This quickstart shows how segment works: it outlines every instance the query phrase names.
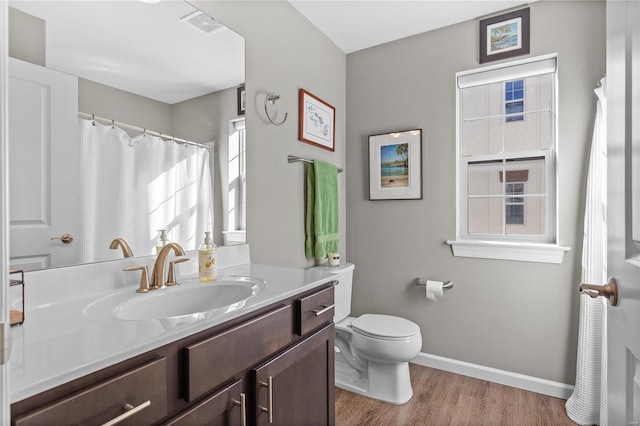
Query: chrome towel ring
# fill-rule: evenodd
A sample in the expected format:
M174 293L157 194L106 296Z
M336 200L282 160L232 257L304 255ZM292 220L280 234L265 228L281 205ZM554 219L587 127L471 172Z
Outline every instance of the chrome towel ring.
M284 124L288 116L288 113L285 113L284 117L281 122L274 121L275 117L272 119L268 110L268 104L273 105L280 99L280 95L273 92L269 92L265 98L264 105L265 113L270 122L276 126L280 126Z

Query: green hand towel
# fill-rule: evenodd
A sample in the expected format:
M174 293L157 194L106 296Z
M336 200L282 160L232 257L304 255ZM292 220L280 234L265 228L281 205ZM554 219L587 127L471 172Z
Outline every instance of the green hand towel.
M314 164L309 164L307 172L307 195L305 229L306 238L305 243L305 256L309 258L324 259L328 253L337 252L339 233L338 229L339 219L337 176L338 172L337 167L329 163L315 160Z

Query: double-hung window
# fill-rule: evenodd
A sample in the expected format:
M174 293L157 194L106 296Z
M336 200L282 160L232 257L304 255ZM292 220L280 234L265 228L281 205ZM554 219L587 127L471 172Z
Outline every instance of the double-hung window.
M556 175L557 61L554 55L457 74L458 134L458 182L457 239L451 242L455 256L479 257L560 263L565 249L557 246L556 218L557 214Z
M229 124L230 132L228 150L228 187L227 218L226 231L236 231L245 229L246 215L246 172L245 119L234 120Z

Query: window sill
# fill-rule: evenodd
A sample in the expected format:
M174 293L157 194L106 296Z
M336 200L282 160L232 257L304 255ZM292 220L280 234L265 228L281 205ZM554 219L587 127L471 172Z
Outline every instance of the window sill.
M452 247L453 255L457 257L465 257L519 261L559 264L563 261L564 253L571 249L568 247L564 247L554 244L541 244L509 242L465 240L446 241Z

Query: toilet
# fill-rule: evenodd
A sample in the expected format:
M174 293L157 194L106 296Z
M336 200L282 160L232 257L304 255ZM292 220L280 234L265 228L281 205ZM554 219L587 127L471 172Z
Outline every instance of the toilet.
M422 340L419 326L411 321L396 316L373 314L365 314L358 317L349 316L351 309L351 300L354 264L346 263L339 266L317 266L310 269L334 273L338 282L335 288L335 306L334 319L336 332L335 341L335 385L342 389L394 404L403 404L409 401L413 395L408 362L417 356L422 346Z

